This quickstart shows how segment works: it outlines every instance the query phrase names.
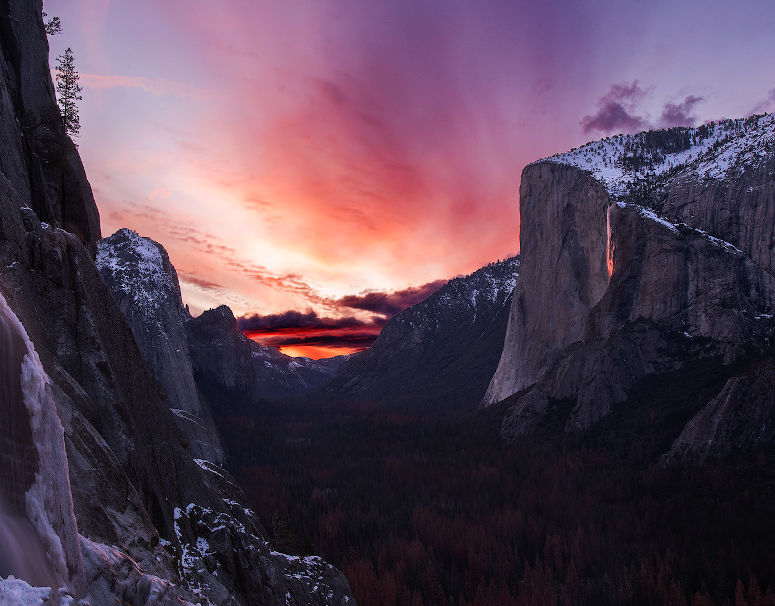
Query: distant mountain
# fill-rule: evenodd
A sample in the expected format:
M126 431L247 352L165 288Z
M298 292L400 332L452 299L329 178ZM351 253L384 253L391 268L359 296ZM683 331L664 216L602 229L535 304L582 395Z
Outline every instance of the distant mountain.
M669 377L678 392L682 375L697 387L671 413L676 420L690 421L667 458L700 457L774 441L775 404L769 348L773 334L775 283L775 115L764 115L709 124L694 129L680 128L613 137L533 163L524 169L520 191L520 242L522 273L513 299L503 353L484 400L487 405L509 398L510 408L502 429L509 440L531 432L551 418L569 431L590 428L616 411L626 411L634 399L648 401L652 376Z
M258 344L243 335L231 310L226 306L220 306L187 321L186 327L194 371L197 383L208 399L215 405L221 404L233 406L236 401L248 404L252 402L289 398L319 387L330 380L346 360L346 355L317 361L306 358L294 358L283 354L274 348Z
M520 259L514 258L490 264L465 277L455 278L425 300L406 309L387 322L374 344L367 350L353 356L343 364L338 374L324 389L325 398L373 405L386 404L430 409L440 407L451 409L476 405L482 398L488 381L496 366L503 342L512 293L519 273Z

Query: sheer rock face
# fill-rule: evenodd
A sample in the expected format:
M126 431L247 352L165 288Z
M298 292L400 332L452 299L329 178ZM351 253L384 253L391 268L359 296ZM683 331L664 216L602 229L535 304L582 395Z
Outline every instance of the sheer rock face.
M219 438L209 411L200 401L194 380L185 325L189 317L183 305L176 271L170 262L166 250L159 244L128 229L121 229L113 235L98 242L96 264L113 297L129 323L138 346L164 391L165 402L175 415L175 421L191 448L195 450L197 457L219 464L223 464L223 454Z
M368 350L351 356L342 367L336 377L324 390L327 398L353 401L373 405L400 405L450 408L476 405L484 393L486 382L497 364L497 357L503 342L509 308L520 265L517 257L483 267L468 276L453 279L425 300L399 313L386 323L376 341Z
M702 127L611 138L528 166L523 173L521 189L521 275L515 292L504 349L484 401L486 405L512 396L514 404L504 422L503 434L510 439L533 430L556 401L571 402L565 430L587 429L627 400L629 391L644 376L678 370L689 361L706 358L721 359L726 364L767 354L775 292L772 268L775 220L775 118L767 115ZM709 418L728 417L732 399L744 407L749 383L759 384L766 379L738 378L693 421L677 452L709 451L688 438L708 432ZM707 448L715 452L752 439L752 431L732 422L739 432L727 431ZM759 389L762 398L772 400L775 396ZM721 419L713 427L730 426Z
M75 234L85 243L96 241L100 236L99 214L76 147L66 135L56 102L48 61L48 43L42 22L40 2L13 0L0 5L0 64L3 74L0 84L0 139L4 142L0 152L0 163L3 169L5 185L16 191L22 201L32 209L40 220Z
M0 292L24 328L40 360L62 429L69 479L62 473L46 483L46 490L70 491L43 501L46 515L66 549L80 549L80 564L69 556L67 588L75 598L85 598L92 604L294 604L351 603L348 585L339 572L322 562L298 562L271 551L255 514L240 504L245 499L224 469L196 457L163 397L164 392L145 359L129 323L106 286L85 243L92 244L99 238L99 218L75 148L64 136L54 101L40 2L0 2L0 167ZM0 400L0 418L14 417L14 427L6 425L0 437L5 444L26 444L34 426L24 427L16 387L7 389L15 400ZM71 502L76 528L60 531L52 504ZM220 538L204 550L205 527ZM2 469L17 475L15 462L2 459ZM3 348L0 363L15 365Z
M609 198L603 185L582 171L557 164L545 163L532 166L524 171L520 189L521 211L520 244L521 272L514 294L502 356L484 399L488 403L497 402L535 383L565 348L583 337L586 315L602 296L608 283L606 216Z
M184 324L187 314L182 301L176 272L163 246L128 229L122 229L98 242L96 263L102 277L133 330L135 340L166 391L167 404L171 408L184 410L196 414L201 412L188 354L188 344Z

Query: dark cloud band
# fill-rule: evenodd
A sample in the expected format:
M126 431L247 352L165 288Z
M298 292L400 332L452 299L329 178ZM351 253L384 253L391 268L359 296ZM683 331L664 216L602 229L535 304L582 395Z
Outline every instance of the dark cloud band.
M292 310L277 314L264 315L254 314L238 318L238 325L245 335L262 344L279 348L288 347L320 347L362 350L368 348L376 339L381 329L390 318L408 307L424 300L445 284L444 279L396 291L378 291L346 296L329 302L331 308L365 311L374 315L368 321L350 316L325 317L312 310L304 312Z

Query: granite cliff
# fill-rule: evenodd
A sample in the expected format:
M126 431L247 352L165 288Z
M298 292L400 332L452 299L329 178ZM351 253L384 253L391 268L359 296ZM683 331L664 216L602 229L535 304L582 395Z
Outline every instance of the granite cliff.
M165 402L174 414L175 423L198 458L223 465L223 454L219 438L209 408L201 403L194 379L185 325L190 316L182 302L177 274L162 246L127 229L123 229L98 242L96 263L102 277L129 324L139 348L165 393Z
M101 275L94 261L100 235L99 214L75 146L65 134L54 96L40 1L0 3L0 270L0 377L0 445L0 533L12 546L0 559L0 596L19 596L32 602L108 604L352 604L347 583L339 572L317 558L298 558L273 552L254 513L242 505L243 495L218 463L199 456L204 450L192 444L175 410L196 416L205 412L191 382L191 370L175 355L185 339L177 290L168 291L169 301L154 311L158 325L146 331L141 303L109 286L112 274Z
M772 419L774 395L762 387L768 380L771 364L754 362L768 359L775 288L773 242L775 227L775 116L763 115L741 120L730 120L693 129L671 129L610 138L529 165L523 172L520 193L522 270L514 295L502 356L483 402L488 405L509 398L510 410L503 424L503 435L511 439L534 430L559 403L568 408L563 422L567 431L589 428L626 401L644 377L677 371L697 360L720 361L729 381L720 394L701 409L677 441L671 456L701 456L772 439L772 431L762 431L762 418ZM739 411L739 407L756 406L750 415ZM751 400L751 389L760 395Z

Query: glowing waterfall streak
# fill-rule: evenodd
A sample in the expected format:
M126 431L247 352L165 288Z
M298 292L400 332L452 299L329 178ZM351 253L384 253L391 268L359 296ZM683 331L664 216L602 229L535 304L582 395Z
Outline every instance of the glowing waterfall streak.
M610 213L614 204L610 204L606 210L606 258L609 283L612 276L614 268L614 259L613 261L614 245L612 241Z

